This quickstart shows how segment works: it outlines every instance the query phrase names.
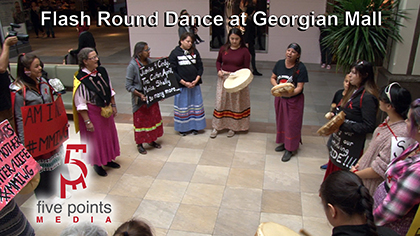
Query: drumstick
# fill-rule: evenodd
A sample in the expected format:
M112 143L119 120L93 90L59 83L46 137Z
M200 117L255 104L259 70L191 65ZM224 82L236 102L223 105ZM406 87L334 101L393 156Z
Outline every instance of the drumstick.
M302 229L298 232L305 236L312 236L312 235L308 233L308 232L303 229Z
M337 105L334 103L332 103L330 108L330 112L334 112L335 108L336 110Z

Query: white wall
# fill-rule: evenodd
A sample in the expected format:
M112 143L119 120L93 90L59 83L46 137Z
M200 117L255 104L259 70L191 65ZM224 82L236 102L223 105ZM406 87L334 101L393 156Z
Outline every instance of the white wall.
M412 46L414 34L414 30L416 26L417 22L417 17L419 9L420 0L403 0L400 4L400 9L405 10L408 14L409 19L404 19L400 22L406 27L400 27L400 33L403 39L403 43L394 43L391 54L388 70L393 74L406 74L409 61L410 54ZM419 67L415 62L413 70L413 75L419 75L420 71ZM420 51L418 47L416 57L416 61L420 60Z
M178 13L183 9L187 9L190 14L203 16L209 14L210 0L127 0L128 15L144 15L149 16L155 11L159 11L159 25L156 27L129 27L131 51L135 44L140 41L146 41L152 49L151 54L152 57L159 57L168 56L173 48L178 45L178 26L168 27L163 27L163 15L165 11L174 11ZM268 53L257 53L257 60L268 61L275 61L284 58L285 51L288 44L292 42L298 42L302 49L302 61L308 63L319 63L320 59L319 44L318 39L319 35L319 31L317 27L310 28L306 31L299 31L296 25L294 28L288 27L284 28L277 26L268 29ZM315 15L322 14L325 12L326 0L277 0L275 1L270 1L270 15L280 16L284 14L289 15L306 15L315 10ZM197 48L203 58L217 58L217 52L210 51L209 42L210 42L209 27L199 27L198 35L207 42L197 45Z

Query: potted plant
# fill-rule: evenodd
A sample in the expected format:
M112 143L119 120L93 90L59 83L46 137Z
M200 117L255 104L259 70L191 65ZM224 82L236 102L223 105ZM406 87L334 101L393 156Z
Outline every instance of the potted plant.
M398 21L399 17L406 18L404 12L398 10L399 0L336 0L333 5L333 11L332 15L336 15L339 23L325 29L328 35L321 42L331 48L332 54L336 57L337 65L337 71L340 67L345 73L349 71L351 65L358 60L366 60L380 66L387 53L389 39L401 42L402 38L399 33L399 29L402 25ZM357 19L358 17L359 21L351 21ZM378 21L380 16L380 25ZM370 23L370 27L366 24ZM368 20L371 16L370 22Z

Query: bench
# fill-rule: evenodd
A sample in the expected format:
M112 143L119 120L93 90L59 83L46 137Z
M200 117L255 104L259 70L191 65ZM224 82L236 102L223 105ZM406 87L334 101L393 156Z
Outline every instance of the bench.
M65 86L67 93L63 94L62 95L63 102L66 109L67 113L71 113L72 111L72 99L73 81L73 77L75 72L79 69L78 65L72 65L52 64L44 64L44 70L48 73L48 77L49 79L56 78L60 79L64 86ZM17 72L17 63L10 63L10 72L12 76L16 78Z

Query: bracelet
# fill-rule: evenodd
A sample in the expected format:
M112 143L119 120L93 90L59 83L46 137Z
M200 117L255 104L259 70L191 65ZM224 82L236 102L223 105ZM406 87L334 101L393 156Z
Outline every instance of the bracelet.
M359 170L355 169L355 170L351 172L355 173Z
M111 107L116 107L116 104L111 104Z
M91 123L90 119L84 121L86 125L92 124Z

